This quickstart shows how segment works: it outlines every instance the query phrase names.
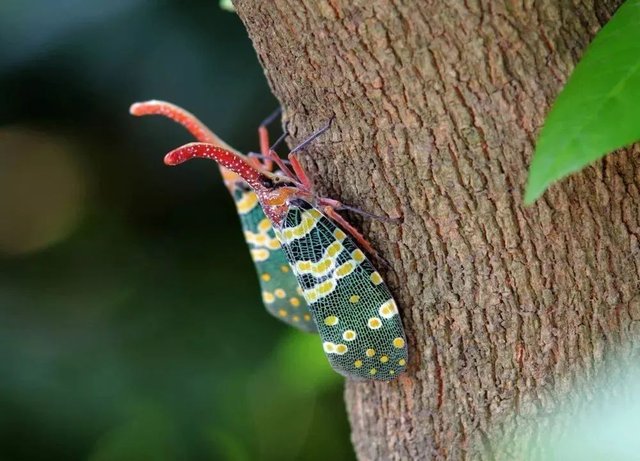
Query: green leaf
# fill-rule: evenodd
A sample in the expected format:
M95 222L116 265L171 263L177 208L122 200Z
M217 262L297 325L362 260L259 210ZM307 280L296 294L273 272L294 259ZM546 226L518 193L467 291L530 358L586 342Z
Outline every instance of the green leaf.
M232 0L220 0L220 1L219 5L221 9L226 10L231 12L235 12L235 8L231 1Z
M563 90L557 98L541 132L530 169L524 202L529 204L539 197L552 182L580 169L611 151L640 139L640 0L627 0L595 38L576 67Z
M317 335L308 334L292 329L288 335L283 338L274 354L275 364L280 375L286 378L288 385L288 394L295 394L320 393L333 386L338 385L344 381L342 377L332 370L322 349L322 344Z

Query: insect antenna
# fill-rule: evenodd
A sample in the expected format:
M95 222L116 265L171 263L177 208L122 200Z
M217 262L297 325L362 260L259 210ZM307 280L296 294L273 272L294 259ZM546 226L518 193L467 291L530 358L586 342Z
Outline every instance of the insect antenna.
M334 114L329 120L325 126L321 128L306 139L297 146L291 151L289 155L293 154L305 148L308 144L312 142L330 128L334 119L336 118Z
M282 107L280 106L275 110L261 122L260 126L264 126L265 127L269 125L278 117L282 114Z
M270 150L276 151L277 148L284 140L289 134L288 130L286 128L282 135L278 138L270 148Z
M280 170L287 176L291 179L297 180L298 178L278 155L275 150L278 145L290 134L286 130L275 142L268 150L267 157L274 161Z
M336 209L341 210L347 210L361 215L374 220L384 222L393 223L397 224L402 222L402 217L389 217L377 215L371 213L348 205L342 204Z

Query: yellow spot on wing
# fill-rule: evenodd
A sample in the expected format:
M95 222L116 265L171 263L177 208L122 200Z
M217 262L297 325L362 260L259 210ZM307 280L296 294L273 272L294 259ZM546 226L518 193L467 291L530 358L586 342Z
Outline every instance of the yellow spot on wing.
M392 343L394 347L399 349L404 347L405 345L405 341L403 338L399 337L398 337L394 339Z
M346 238L346 234L341 230L340 229L336 229L333 233L334 236L337 240L342 241Z
M225 185L229 185L235 183L240 179L242 179L235 173L230 171L225 168L221 168L222 177L225 184Z
M336 269L335 274L337 278L341 278L345 277L350 274L355 270L356 265L354 261L351 260L346 262L341 265Z
M336 354L341 355L345 354L348 350L348 348L346 345L342 344L337 344L335 350Z
M290 269L288 265L282 265L281 268L280 268L283 273L288 273Z
M359 263L365 260L366 259L364 253L359 249L355 249L351 254L352 258L357 262Z
M345 330L342 336L345 341L352 341L356 339L357 335L355 331L353 330Z
M240 199L236 201L236 205L237 209L240 214L245 214L251 211L258 203L258 199L257 195L253 192L246 192Z
M389 359L388 356L384 355L380 357L380 362L382 363L384 363L388 362Z
M252 256L252 259L257 262L262 262L267 260L268 259L270 254L268 250L264 249L251 249L250 252Z
M382 278L378 272L376 271L370 275L370 280L376 285L378 285L382 283L383 282Z
M273 250L281 248L281 245L278 239L269 239L269 240L266 245L269 249L273 249Z
M406 364L406 360L404 359L400 359L398 362L398 363L400 366L404 366Z
M303 318L306 321L310 321L311 319L311 318L310 314L305 314L304 313Z
M390 299L382 304L379 309L379 313L383 318L388 319L399 313L398 312L397 305L393 299Z
M315 263L308 261L300 261L296 263L296 270L299 274L310 273L314 274L317 277L324 275L332 265L332 259L326 259Z
M268 304L271 303L273 303L275 301L275 297L272 293L265 291L262 292L263 301Z
M293 297L289 299L289 303L294 307L298 307L300 306L300 302L299 298L295 297Z
M369 372L370 375L375 375L377 372L376 368L371 368Z
M371 329L379 329L382 325L382 323L380 319L376 317L373 317L368 320L368 327Z
M320 261L313 269L314 274L320 275L324 274L327 270L332 264L332 260L328 259L327 259Z
M360 360L356 360L354 363L354 366L357 368L361 368L363 364L364 363Z
M279 309L278 314L282 317L286 317L288 313L287 312L285 309Z
M375 350L371 348L370 348L368 349L367 349L365 353L366 353L367 357L373 357L375 354Z
M266 282L270 281L271 279L271 275L268 273L264 273L261 275L261 279Z
M333 258L343 250L343 247L341 243L337 241L334 242L328 246L325 254L329 257Z
M360 300L360 296L356 295L352 295L349 299L350 302L354 304L358 302Z
M282 299L286 297L286 292L282 289L279 288L274 291L275 296Z
M321 219L322 215L318 210L314 209L311 209L307 211L306 214L315 220Z
M323 345L323 350L327 353L334 353L335 351L336 345L332 342L324 342Z
M322 216L320 212L314 209L308 210L302 213L300 224L284 229L282 236L284 241L288 242L304 236L314 229L318 220Z
M336 284L335 280L327 280L316 286L317 291L319 296L325 296L330 293L335 289Z
M271 223L268 218L262 219L259 223L257 227L260 232L266 232L271 229Z
M329 316L324 319L324 321L325 325L329 326L333 326L338 324L339 322L339 320L337 316Z
M306 301L310 304L316 301L318 297L318 293L313 289L309 289L311 290L306 290L304 293L304 297Z
M324 297L328 295L334 291L336 287L336 281L332 279L329 279L309 289L304 291L304 296L307 302L310 304L314 302L318 299Z
M298 261L300 262L296 262L296 267L297 271L301 273L309 271L311 271L312 265L313 264L309 261Z

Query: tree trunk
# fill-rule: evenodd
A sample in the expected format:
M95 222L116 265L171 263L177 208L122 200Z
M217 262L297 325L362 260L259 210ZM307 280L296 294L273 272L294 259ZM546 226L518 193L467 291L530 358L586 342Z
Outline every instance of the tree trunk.
M620 4L621 0L552 0L530 1L492 0L447 1L391 0L235 0L236 8L251 37L272 88L284 109L293 146L336 114L333 128L300 155L319 192L377 214L403 217L402 225L355 219L374 246L391 264L391 268L380 267L400 306L410 349L409 373L391 384L346 382L346 398L356 452L361 460L420 459L517 459L541 437L545 426L559 424L534 418L550 414L577 389L589 389L594 381L626 363L610 359L638 338L640 314L639 276L639 148L620 152L551 188L532 208L522 206L523 188L536 137L550 106L591 39ZM509 450L499 448L506 439L518 437Z

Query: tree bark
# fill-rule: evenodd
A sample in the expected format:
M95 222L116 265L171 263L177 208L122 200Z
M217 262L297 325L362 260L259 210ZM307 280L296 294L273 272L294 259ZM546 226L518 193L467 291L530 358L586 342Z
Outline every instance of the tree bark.
M293 146L335 115L333 128L300 155L319 192L377 214L403 217L400 225L355 219L374 246L391 264L391 268L379 267L400 305L410 349L409 373L391 384L346 382L346 398L356 452L361 460L422 459L518 459L539 439L552 422L540 416L551 414L579 388L589 397L592 383L633 360L626 347L636 345L640 329L639 246L640 161L637 147L619 152L551 188L533 207L522 206L523 188L536 137L550 106L591 39L622 2L618 0L462 0L235 0L236 8L249 33L276 97L282 102ZM500 445L514 436L518 441L507 450ZM611 359L626 350L621 360Z

